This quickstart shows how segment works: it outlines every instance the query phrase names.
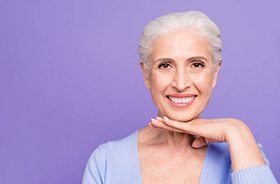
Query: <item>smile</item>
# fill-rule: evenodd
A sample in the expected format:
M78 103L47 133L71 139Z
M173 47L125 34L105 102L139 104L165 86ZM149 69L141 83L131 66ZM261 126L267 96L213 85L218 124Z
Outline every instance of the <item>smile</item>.
M167 97L169 100L173 105L177 105L182 106L182 105L185 106L191 104L196 96L194 95L186 97L181 97L167 96Z

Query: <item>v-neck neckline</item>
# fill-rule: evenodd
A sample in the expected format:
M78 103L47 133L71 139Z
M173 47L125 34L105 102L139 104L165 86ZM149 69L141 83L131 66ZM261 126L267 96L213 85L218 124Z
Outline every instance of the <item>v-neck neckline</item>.
M136 158L135 159L137 163L135 163L137 171L136 170L140 183L138 184L142 184L141 166L139 154L138 146L139 130L138 130L134 132L134 143L133 141L134 146L134 150ZM211 147L211 143L209 143L204 157L202 169L199 182L201 184L205 184L201 182L208 181L205 178L206 174L205 174L207 170L208 166L208 159L210 152Z

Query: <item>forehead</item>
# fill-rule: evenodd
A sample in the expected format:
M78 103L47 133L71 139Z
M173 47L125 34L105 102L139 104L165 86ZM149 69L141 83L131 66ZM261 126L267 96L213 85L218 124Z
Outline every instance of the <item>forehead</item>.
M195 57L203 57L210 61L212 57L211 56L211 48L209 42L195 30L178 30L160 35L154 40L151 46L151 50L150 59L152 61L162 58L171 58L175 60L187 60L188 58Z

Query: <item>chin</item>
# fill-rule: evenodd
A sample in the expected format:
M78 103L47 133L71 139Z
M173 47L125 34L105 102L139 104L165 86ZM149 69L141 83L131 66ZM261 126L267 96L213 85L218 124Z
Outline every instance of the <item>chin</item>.
M173 120L179 121L182 122L186 122L190 121L194 119L196 119L196 117L167 117Z
M200 116L195 114L179 113L167 113L166 116L170 119L177 121L186 122L190 121L194 119L196 119Z

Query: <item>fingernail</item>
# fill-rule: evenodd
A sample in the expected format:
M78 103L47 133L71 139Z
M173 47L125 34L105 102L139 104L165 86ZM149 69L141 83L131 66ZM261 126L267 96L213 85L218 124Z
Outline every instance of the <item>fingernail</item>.
M165 119L163 120L169 120L166 116L162 117Z
M156 117L157 120L164 120L160 117Z
M155 121L154 122L158 120L155 120L157 119L151 118L151 121Z

